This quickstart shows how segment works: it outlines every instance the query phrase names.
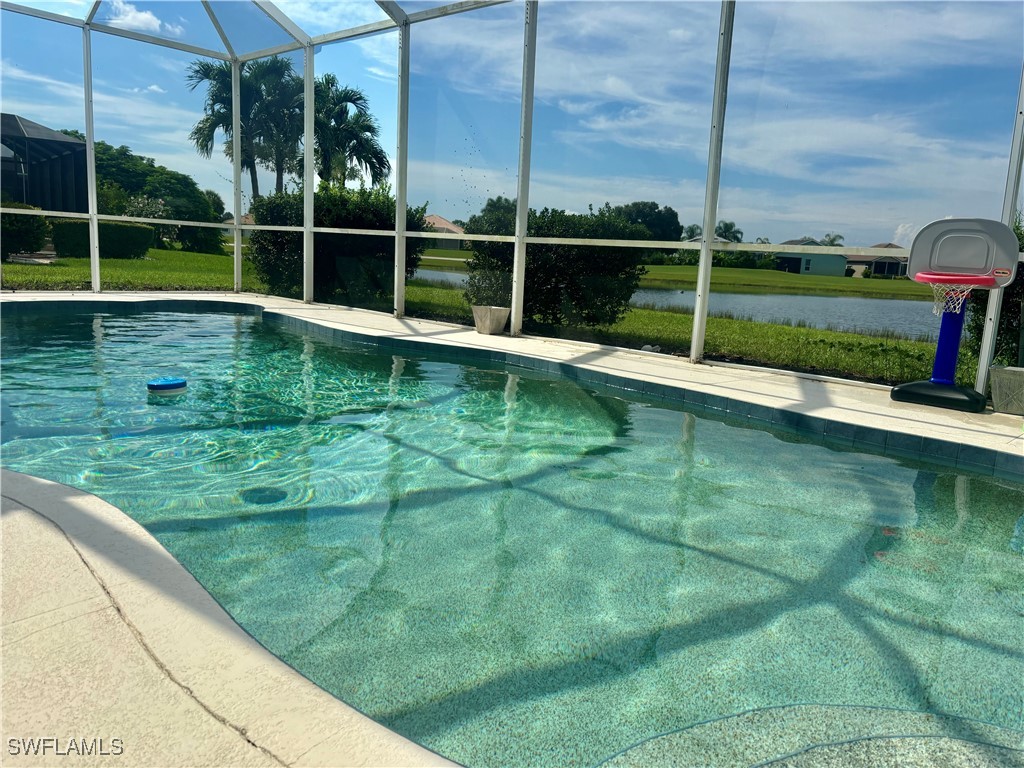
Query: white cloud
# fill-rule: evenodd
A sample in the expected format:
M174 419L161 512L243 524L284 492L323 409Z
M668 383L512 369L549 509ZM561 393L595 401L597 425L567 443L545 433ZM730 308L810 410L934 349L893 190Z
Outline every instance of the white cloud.
M84 97L82 81L71 83L29 71L5 58L0 64L3 75L3 93L2 106L4 112L13 113L56 129L73 127L84 131ZM21 95L27 90L32 95Z
M895 243L904 247L909 248L917 234L922 227L912 222L901 222L895 227L891 242Z
M363 56L376 64L368 67L368 71L383 79L390 81L397 81L398 69L398 33L387 33L359 39L352 42L361 50Z
M1005 175L1009 135L1006 143L957 140L928 134L926 128L898 115L879 115L863 117L844 115L795 115L786 119L767 115L756 121L726 124L724 163L729 167L787 179L865 189L915 189L956 184L967 190L991 188L999 175Z
M312 36L348 29L379 21L388 18L384 12L375 3L364 0L277 0L276 5L303 30Z
M397 76L396 72L383 69L379 67L367 67L366 72L373 78L384 82L393 83L397 81Z
M179 37L183 35L185 29L180 25L163 22L151 11L141 11L134 5L126 0L110 0L109 3L104 3L100 6L108 15L103 19L110 25L130 30L168 37Z
M920 71L939 66L976 65L997 60L1008 50L1020 50L1020 4L1001 2L801 2L793 3L746 3L737 9L732 62L736 68L775 68L806 76L805 65L843 64L831 70L838 76L891 78L909 71Z
M597 101L580 101L569 99L559 99L557 102L559 109L569 115L585 115L592 114L599 105Z

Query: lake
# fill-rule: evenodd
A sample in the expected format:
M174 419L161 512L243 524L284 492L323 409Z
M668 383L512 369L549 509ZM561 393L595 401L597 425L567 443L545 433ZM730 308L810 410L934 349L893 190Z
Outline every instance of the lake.
M888 331L915 338L921 336L936 338L941 320L932 313L932 302L926 301L827 296L771 294L749 294L712 292L710 296L710 311L712 315L725 313L738 318L749 318L764 322L786 324L802 324L812 327L857 332L878 333ZM632 305L693 310L695 295L694 290L652 289L638 289L630 300ZM416 277L457 286L464 285L466 273L421 269L416 272Z

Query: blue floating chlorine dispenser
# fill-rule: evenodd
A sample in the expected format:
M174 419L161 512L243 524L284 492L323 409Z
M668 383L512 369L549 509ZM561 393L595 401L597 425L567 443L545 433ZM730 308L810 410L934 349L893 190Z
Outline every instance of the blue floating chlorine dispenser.
M186 379L179 377L158 377L147 382L147 389L150 394L159 395L176 395L184 393L187 387L187 383Z

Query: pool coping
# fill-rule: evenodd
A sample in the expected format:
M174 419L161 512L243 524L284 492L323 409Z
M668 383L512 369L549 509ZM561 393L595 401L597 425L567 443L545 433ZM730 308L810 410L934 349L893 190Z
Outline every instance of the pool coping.
M989 411L973 414L890 400L886 386L753 367L710 363L695 364L679 357L601 345L528 336L482 335L465 326L393 316L356 308L314 304L254 294L80 293L17 293L0 295L0 314L40 312L55 304L80 310L189 311L248 312L333 341L372 344L395 354L437 354L463 362L497 364L561 376L597 389L631 394L685 408L738 425L792 433L840 450L853 450L921 461L1024 484L1024 417Z

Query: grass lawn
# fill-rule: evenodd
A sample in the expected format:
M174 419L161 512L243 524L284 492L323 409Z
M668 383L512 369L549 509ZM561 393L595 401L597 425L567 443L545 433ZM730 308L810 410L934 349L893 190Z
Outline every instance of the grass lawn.
M156 249L150 249L144 259L101 259L101 289L113 291L136 290L233 291L233 260L231 256ZM91 290L89 259L57 259L53 264L39 265L9 263L2 266L2 288L8 290ZM264 293L267 287L256 277L251 263L242 260L242 291Z

